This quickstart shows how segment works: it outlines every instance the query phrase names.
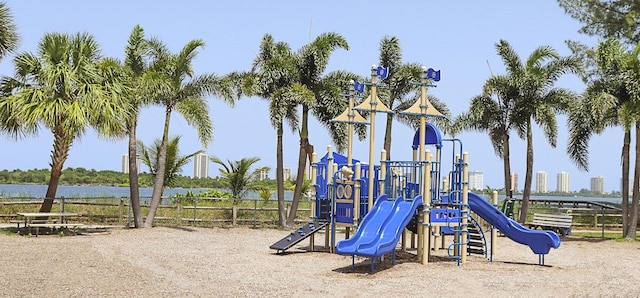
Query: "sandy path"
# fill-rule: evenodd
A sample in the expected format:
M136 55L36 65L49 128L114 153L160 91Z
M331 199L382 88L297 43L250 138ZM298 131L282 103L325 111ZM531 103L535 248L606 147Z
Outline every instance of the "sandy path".
M159 228L135 230L113 229L110 233L60 237L52 235L36 237L0 235L0 252L4 269L0 271L0 296L5 297L233 297L374 297L427 297L478 294L491 297L602 297L634 297L640 295L640 243L588 240L575 237L565 237L560 248L552 251L546 258L546 266L537 266L538 258L528 248L503 237L498 238L498 251L492 263L481 257L470 257L468 263L461 266L443 257L445 251L438 251L428 266L419 265L412 253L398 253L397 265L391 267L389 258L373 274L369 273L369 260L356 258L358 268L351 272L351 257L319 252L302 252L310 242L305 241L285 255L277 255L267 247L284 236L286 232L270 229L253 229L240 227L231 229L213 228L184 229L180 228ZM324 236L316 237L316 245L324 245Z

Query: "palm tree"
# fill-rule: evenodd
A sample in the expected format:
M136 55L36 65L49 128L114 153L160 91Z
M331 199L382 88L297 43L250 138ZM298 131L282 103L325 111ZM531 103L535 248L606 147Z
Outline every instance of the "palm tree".
M220 77L213 74L204 74L196 76L193 70L192 63L197 54L197 49L204 47L204 42L198 39L189 41L178 54L171 54L165 44L156 39L151 39L149 43L152 61L149 67L150 73L160 82L156 86L153 100L165 108L165 120L160 150L158 154L158 170L156 174L149 211L143 227L153 227L154 217L160 202L163 188L165 166L167 154L168 139L171 114L176 111L182 115L190 125L195 126L201 143L206 147L212 139L213 131L212 121L209 115L209 110L205 95L211 95L219 97L232 106L236 95L228 78Z
M227 161L226 163L217 157L212 157L209 159L223 167L218 169L221 175L221 180L224 184L231 192L234 206L237 206L239 202L243 200L249 190L254 190L252 183L256 180L254 173L250 171L252 166L261 159L257 157L245 158L235 161Z
M347 48L346 39L334 33L325 33L320 36L294 53L287 43L274 41L272 36L268 34L264 36L260 46L260 52L254 61L252 72L254 80L254 94L270 101L270 120L277 132L278 139L276 177L278 198L280 213L280 225L285 226L291 226L295 217L299 200L302 192L302 180L307 159L313 152L313 146L309 143L308 132L308 115L310 110L316 118L329 129L330 134L339 151L344 149L346 144L346 130L343 124L329 122L342 112L347 105L338 95L345 90L349 80L355 80L360 79L357 75L343 71L334 71L323 76L322 74L326 68L330 54L337 48ZM282 175L282 145L283 121L288 121L292 129L296 129L299 125L300 145L298 171L291 212L285 222L283 173ZM297 106L302 106L302 117L298 115Z
M505 65L508 79L518 92L514 108L517 119L515 119L517 133L521 138L525 138L527 143L525 182L519 220L523 224L526 220L527 210L531 192L533 164L533 140L532 127L534 122L542 127L543 132L547 140L552 147L556 147L557 127L556 113L565 112L571 102L576 100L577 96L569 90L553 86L561 75L571 72L578 74L581 70L581 61L574 57L560 57L553 48L546 46L537 47L528 57L524 63L506 40L500 40L496 46L498 53Z
M412 97L407 97L408 93L419 91L419 87L412 85L412 82L420 82L422 73L421 65L414 63L402 64L402 56L399 39L393 35L393 37L385 36L380 43L379 65L390 68L387 78L382 81L387 86L378 90L381 99L385 105L395 112L386 114L386 120L384 140L383 146L386 152L387 160L391 160L391 150L393 118L397 115L401 115L396 113L407 109L411 106L414 102ZM411 123L409 118L400 121L404 123Z
M123 129L119 121L129 114L129 105L124 99L125 88L119 82L119 69L112 59L100 60L99 47L94 38L85 32L72 35L57 33L50 33L45 35L39 44L37 54L21 53L14 58L15 70L15 78L6 77L1 80L4 92L11 90L12 96L0 98L0 110L6 111L11 116L3 120L2 128L10 127L10 133L15 137L20 136L20 132L33 133L37 131L40 125L50 130L55 138L51 158L51 172L48 186L43 204L40 209L43 213L50 211L56 192L62 169L74 141L82 136L91 125L101 136L113 136L121 133ZM17 129L16 123L21 124L22 131Z
M189 163L194 156L204 152L202 149L187 155L180 155L179 146L181 136L176 136L169 139L167 146L163 185L165 187L177 187L177 179L181 173L184 166ZM152 146L147 146L140 140L137 141L137 147L143 164L147 166L150 170L151 174L156 175L158 172L158 157L161 150L161 145L162 141L159 139L155 139Z
M250 95L256 95L264 99L270 100L269 110L271 124L276 130L277 138L276 159L276 171L277 197L279 213L279 225L284 228L286 224L286 214L284 202L283 146L284 120L288 121L292 130L298 125L297 105L288 103L283 95L285 89L291 85L295 79L295 68L294 57L288 44L281 42L276 43L271 35L267 34L263 38L260 45L260 50L257 56L254 60L251 72L251 77L253 82L252 87L246 89L251 90Z
M17 49L19 38L15 24L11 13L5 2L0 2L0 61L9 53L14 51Z
M629 203L630 146L631 140L631 130L635 119L640 119L637 106L638 99L634 97L634 83L638 81L640 73L634 66L637 62L637 54L626 52L619 40L611 39L600 43L596 49L577 49L577 52L593 65L595 70L585 78L588 83L587 89L578 103L571 107L568 122L570 135L567 150L570 157L580 169L588 170L588 144L593 133L600 134L608 127L621 126L624 131L622 151L622 209L623 237L630 239L635 239L635 227L637 223L637 216L632 214L638 210L637 189L638 178L634 179L634 197L630 209ZM638 139L636 139L636 155L638 150ZM634 177L638 176L638 172L635 172ZM632 219L636 217L636 224ZM636 169L639 164L636 160ZM636 124L636 135L638 130Z
M139 114L142 107L151 103L148 89L152 89L153 85L151 81L155 77L148 72L148 64L145 57L148 50L147 42L144 37L144 29L140 26L136 24L131 33L125 51L124 70L125 70L127 82L131 89L128 94L127 99L132 106L132 111L129 118L124 120L128 137L128 146L130 202L132 207L134 223L134 227L138 228L142 227L142 218L140 204L139 191L137 153L136 147L137 139L136 134Z
M515 99L518 94L517 89L511 84L507 76L493 76L486 81L483 87L483 93L473 98L467 112L460 115L454 120L454 130L459 131L472 130L486 132L489 137L495 152L503 161L503 169L505 190L511 190L510 169L510 131L515 128L514 117L514 113Z
M210 159L223 167L218 169L222 177L221 181L231 192L233 199L232 217L233 221L232 224L235 225L238 203L244 199L248 191L253 190L257 190L254 184L256 176L254 172L250 172L251 167L261 159L257 157L245 158L235 161L231 161L227 160L227 164L215 156Z
M341 75L335 74L331 76L323 77L322 75L327 68L330 56L335 50L341 48L347 50L349 49L348 43L344 37L336 33L324 33L319 36L310 43L302 47L297 54L298 68L298 81L304 88L299 89L300 95L306 99L301 101L302 113L299 132L300 140L300 144L296 184L291 205L291 209L287 221L287 226L292 226L295 219L299 201L302 193L304 173L306 166L307 159L310 160L314 150L309 140L308 121L310 109L317 116L322 111L326 111L328 106L318 109L314 109L315 105L327 102L321 99L326 99L328 88L335 90L335 83L334 78ZM319 120L329 126L334 126L328 121L343 111L336 111L336 114L326 115L320 115ZM343 145L345 138L334 138L337 136L333 135L334 140L340 140ZM313 94L312 98L307 98L305 94ZM333 98L338 98L338 93L334 93ZM349 77L347 75L340 77ZM331 131L334 133L338 131Z

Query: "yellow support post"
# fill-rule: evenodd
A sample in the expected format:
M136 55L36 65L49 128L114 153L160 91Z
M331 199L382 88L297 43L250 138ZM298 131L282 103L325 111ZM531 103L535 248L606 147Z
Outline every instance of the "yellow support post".
M423 223L427 223L427 227L423 226L423 238L427 237L426 238L426 244L423 244L422 264L427 265L429 261L430 252L431 244L431 232L430 211L431 193L427 188L427 191L423 193ZM424 183L430 185L432 179L430 170L432 158L431 152L427 150L426 154L425 165L423 166L424 172ZM420 247L420 241L419 244Z
M462 185L462 206L463 206L461 211L464 215L462 218L462 235L461 240L464 245L461 246L461 250L460 259L462 264L466 263L467 257L467 251L468 231L468 217L470 212L468 204L468 193L469 189L468 180L468 152L464 152L462 162L463 160Z
M310 202L311 214L311 219L317 219L316 208L316 202L315 197L316 197L317 169L314 165L317 161L317 153L314 152L312 155L311 164L312 165L311 170L311 198ZM310 237L310 251L314 251L315 238L313 233Z

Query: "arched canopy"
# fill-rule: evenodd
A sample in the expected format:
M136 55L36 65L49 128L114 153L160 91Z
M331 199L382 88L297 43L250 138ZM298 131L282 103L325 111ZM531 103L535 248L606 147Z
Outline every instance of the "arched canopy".
M439 150L442 146L442 138L440 130L432 123L426 123L425 145L435 145ZM412 146L413 150L417 150L419 148L420 138L420 129L417 129L413 139L413 144Z

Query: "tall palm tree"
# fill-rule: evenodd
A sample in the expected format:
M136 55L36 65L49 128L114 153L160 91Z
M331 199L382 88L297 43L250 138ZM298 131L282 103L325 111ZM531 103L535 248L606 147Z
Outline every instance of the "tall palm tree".
M552 48L548 46L542 46L535 49L525 61L521 61L518 55L507 41L501 39L496 46L498 53L505 65L508 78L517 89L518 94L514 108L517 117L516 122L516 130L521 138L525 138L527 143L525 183L519 221L525 223L531 193L533 165L533 139L532 128L534 123L540 125L547 140L552 147L556 147L557 131L557 125L556 114L564 112L568 109L569 104L577 99L576 95L568 89L553 87L557 80L566 73L581 73L581 61L574 57L562 57Z
M137 139L136 135L137 131L138 117L142 107L151 103L151 98L149 89L153 89L153 82L154 76L149 73L147 60L148 44L144 37L144 29L137 24L133 29L129 37L125 52L124 68L126 75L127 82L131 89L127 95L127 99L133 108L129 118L125 119L126 133L128 136L128 144L130 203L132 207L134 223L134 228L139 228L143 225L140 204L138 174L138 169Z
M260 45L260 50L257 56L254 60L251 72L252 87L247 89L251 90L249 94L258 96L264 99L270 100L269 109L270 121L272 125L276 130L277 139L276 154L276 172L277 198L279 214L279 225L284 228L286 224L286 214L284 202L283 144L284 124L284 120L288 121L292 130L297 127L299 120L297 113L296 104L292 104L286 101L286 97L282 96L285 89L289 87L295 80L295 59L291 50L288 44L283 42L275 42L271 35L265 34Z
M153 98L155 102L165 108L165 119L160 150L158 154L158 170L156 175L148 214L143 226L148 228L153 226L154 217L161 200L167 151L170 119L171 114L175 111L182 115L190 125L195 126L201 143L206 147L212 139L213 131L212 121L209 115L209 108L205 96L212 95L221 98L232 106L236 96L229 79L211 74L194 75L192 64L197 54L198 49L204 47L204 42L198 39L189 41L178 54L171 54L165 44L156 39L150 39L149 43L152 60L149 70L154 77L160 82L156 86Z
M313 110L314 115L318 115L320 111L326 111L327 107L316 110L314 109L317 104L326 102L321 99L326 98L327 88L331 89L335 88L335 83L332 79L339 75L323 77L323 74L327 67L331 54L338 49L349 49L348 43L344 37L336 33L322 33L308 44L304 46L298 51L297 55L298 82L313 94L313 98L309 98L301 101L302 113L299 132L300 140L300 144L296 184L291 205L291 209L287 221L287 226L292 226L295 219L298 205L302 192L306 162L310 160L314 150L309 140L308 122L309 116L309 111ZM330 115L322 115L319 120L329 126L335 126L328 121L337 115L342 111L337 111L337 113ZM345 137L337 138L343 145ZM301 89L303 97L307 92ZM338 98L337 93L333 98ZM332 131L333 134L339 131ZM321 121L326 118L327 121Z
M596 49L580 49L579 54L592 64L594 68L591 75L586 77L588 86L580 101L570 110L568 122L570 135L567 150L568 154L578 167L584 170L588 170L588 143L593 133L600 134L608 127L621 126L624 132L621 158L622 162L622 209L623 237L630 239L635 239L635 227L637 223L638 195L638 178L634 179L632 206L629 209L629 186L631 131L635 121L637 135L637 122L640 118L640 112L637 107L639 90L637 83L640 73L638 66L637 53L627 52L620 42L614 39L610 39L600 43ZM636 155L640 141L636 138ZM636 170L639 167L636 156ZM640 174L635 171L634 178Z
M7 6L5 2L0 2L0 61L9 53L14 51L17 49L19 38L15 24L10 10Z
M503 160L504 188L507 191L511 189L510 137L510 133L515 127L514 116L514 111L515 101L518 94L518 90L511 83L508 77L499 75L490 77L484 84L482 94L474 97L471 101L468 111L458 116L454 121L454 130L459 131L472 130L486 132L489 137L495 152Z
M276 128L278 138L276 176L278 188L277 192L280 212L280 222L282 226L292 225L302 191L302 185L307 158L313 153L313 146L309 143L308 124L309 111L313 114L319 121L327 127L332 138L339 150L344 150L346 143L346 130L343 124L333 123L329 121L342 112L347 105L337 96L345 90L349 80L360 79L357 75L343 71L336 71L323 75L327 65L330 54L337 48L347 48L346 42L343 37L334 33L324 33L294 53L286 42L275 42L272 36L267 34L263 37L260 47L260 52L254 60L252 72L254 79L254 94L270 101L270 117L272 125ZM299 124L300 145L298 171L291 211L288 218L284 220L284 184L282 170L282 145L283 121L288 121L292 129L297 129ZM302 115L298 115L298 106L302 106Z
M385 88L378 89L380 99L388 107L395 112L400 112L408 108L414 103L413 97L407 96L413 92L419 94L419 87L412 85L412 82L420 82L422 73L421 65L417 63L403 63L399 39L394 36L385 36L380 42L379 65L389 68L388 76L381 82L386 84ZM387 160L391 160L392 128L394 117L402 114L391 113L387 113L386 117L385 132L383 146L386 152ZM406 119L402 123L410 123L412 120Z
M170 137L167 145L163 187L177 187L177 179L181 172L183 167L191 161L194 156L204 152L202 149L187 155L180 155L179 145L181 137L180 136ZM161 139L155 139L151 146L147 146L140 140L137 141L137 147L143 164L147 166L150 170L151 174L156 175L158 172L158 158L162 143Z
M51 210L63 166L73 142L84 134L88 128L93 127L101 136L113 136L121 133L123 129L119 121L129 114L129 105L124 99L125 88L118 81L118 68L112 60L100 60L99 46L93 37L85 32L72 35L57 33L48 33L39 43L37 53L21 53L14 58L15 78L4 77L2 81L3 90L11 89L11 96L0 98L0 106L12 113L9 121L15 120L21 124L24 132L35 133L41 125L53 132L54 140L51 161L51 172L48 187L40 211L47 212ZM12 134L17 137L18 130L13 129Z

